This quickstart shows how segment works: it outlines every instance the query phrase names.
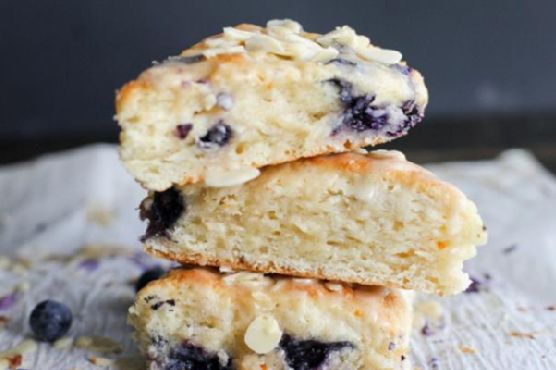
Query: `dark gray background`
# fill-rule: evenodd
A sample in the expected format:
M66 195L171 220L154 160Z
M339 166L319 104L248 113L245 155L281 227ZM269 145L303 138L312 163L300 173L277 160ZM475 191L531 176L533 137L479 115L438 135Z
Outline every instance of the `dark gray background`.
M425 75L430 94L430 104L425 122L448 122L496 113L516 114L525 117L538 112L556 112L556 0L519 1L511 0L424 1L355 1L262 1L129 1L107 0L22 1L2 0L0 4L0 43L2 54L0 61L0 134L2 141L19 142L79 138L83 141L116 140L118 126L112 121L114 90L133 78L152 61L174 54L206 36L219 32L222 26L246 22L264 24L268 18L290 17L302 23L308 31L326 32L336 25L349 24L379 45L402 51L405 58Z

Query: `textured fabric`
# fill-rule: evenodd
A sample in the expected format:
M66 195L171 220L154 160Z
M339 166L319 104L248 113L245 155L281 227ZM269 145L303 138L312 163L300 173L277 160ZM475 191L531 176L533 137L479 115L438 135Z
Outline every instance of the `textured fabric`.
M78 368L82 370L100 368L88 362L88 357L125 358L112 365L114 369L133 369L128 360L137 354L126 321L127 309L132 303L134 292L132 282L146 267L166 262L151 260L143 254L138 236L145 232L135 210L145 193L122 168L114 146L96 146L45 157L35 162L8 166L0 169L0 249L0 317L6 324L0 323L0 351L14 346L31 333L26 320L35 303L47 298L57 299L69 305L76 317L69 336L74 337L95 335L110 338L122 347L123 353L104 345L106 354L80 349L68 350L40 344L37 351L25 353L20 368L46 370ZM449 298L421 297L417 309L417 325L413 334L413 364L424 369L556 369L556 291L553 286L556 281L556 181L527 152L511 151L492 161L432 165L429 169L458 186L477 204L488 228L489 243L479 250L478 256L466 264L466 268L477 281L469 293ZM430 302L434 299L441 307Z

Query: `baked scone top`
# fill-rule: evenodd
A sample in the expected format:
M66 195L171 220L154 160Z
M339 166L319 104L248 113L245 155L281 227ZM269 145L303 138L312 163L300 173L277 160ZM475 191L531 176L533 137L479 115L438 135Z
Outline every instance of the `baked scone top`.
M241 24L234 27L224 27L221 34L209 37L161 63L155 63L154 68L149 69L141 76L147 82L171 86L180 81L169 74L162 73L155 67L170 64L184 65L197 65L202 62L225 63L237 63L259 61L269 62L275 59L304 63L356 65L358 63L379 64L393 68L397 72L401 72L406 75L411 74L422 82L422 75L402 61L402 55L399 51L383 49L371 43L369 37L357 34L350 26L340 26L325 35L305 32L300 24L290 19L278 20L268 20L266 28L250 24ZM428 93L423 83L414 85L418 90L416 94L415 105L424 109L428 100ZM121 110L121 105L127 96L127 90L135 88L137 82L124 86L117 96L117 110ZM199 69L199 75L207 78L206 69L217 72L217 68L211 63ZM208 105L217 103L226 106L226 100L217 102L207 102ZM381 96L377 99L394 98ZM391 94L397 94L392 89ZM384 84L390 82L385 79Z
M253 55L262 52L307 62L320 62L325 63L337 58L342 54L346 55L352 53L365 60L390 64L400 63L402 58L401 52L382 49L373 45L367 37L359 35L349 26L336 27L336 29L324 35L305 32L300 24L287 18L283 20L272 20L268 22L265 28L249 24L242 24L235 27L223 27L223 33L206 39L181 54L184 58L201 53L205 58L210 58L220 54L229 54L233 53Z
M157 310L148 309L154 304L172 299L178 307L182 305L189 306L193 294L206 296L206 305L225 305L241 312L241 316L236 318L235 325L246 319L250 321L253 311L274 312L284 311L285 316L289 310L295 310L296 302L305 301L313 302L322 312L314 311L315 320L326 311L335 312L335 319L357 320L365 323L360 330L365 331L373 324L388 326L392 332L406 330L411 321L411 307L414 295L412 291L393 289L381 286L365 286L312 279L292 278L284 275L243 272L219 273L216 269L187 267L172 270L165 278L151 282L136 295L134 310L146 310L140 314L142 320L149 320L150 316L158 314ZM314 325L320 328L319 338L330 341L338 340L343 330L337 327L323 327L315 322ZM290 323L292 327L288 331L300 338L317 334L313 330ZM276 302L282 303L279 308ZM304 306L306 310L310 307Z

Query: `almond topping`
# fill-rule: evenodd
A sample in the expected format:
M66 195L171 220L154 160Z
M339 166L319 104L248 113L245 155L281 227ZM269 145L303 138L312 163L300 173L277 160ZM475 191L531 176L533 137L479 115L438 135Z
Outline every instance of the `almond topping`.
M282 332L278 323L274 317L270 315L261 315L251 322L246 331L244 337L245 344L251 349L258 354L265 354L270 352L279 345L282 334Z

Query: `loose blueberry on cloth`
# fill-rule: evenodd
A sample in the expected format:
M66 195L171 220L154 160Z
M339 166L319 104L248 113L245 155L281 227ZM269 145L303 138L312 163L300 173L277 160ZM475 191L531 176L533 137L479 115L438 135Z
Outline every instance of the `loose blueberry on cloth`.
M46 300L39 303L31 313L29 321L30 325L37 340L48 342L53 342L59 339L67 333L71 327L73 319L72 311L65 304L52 300Z

